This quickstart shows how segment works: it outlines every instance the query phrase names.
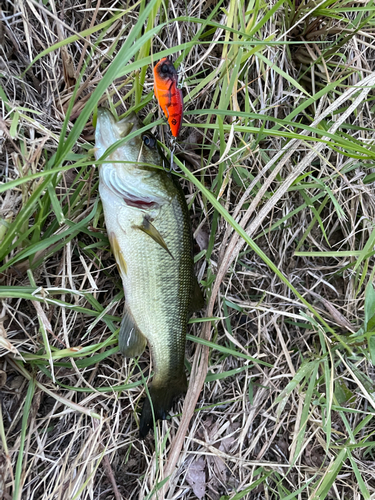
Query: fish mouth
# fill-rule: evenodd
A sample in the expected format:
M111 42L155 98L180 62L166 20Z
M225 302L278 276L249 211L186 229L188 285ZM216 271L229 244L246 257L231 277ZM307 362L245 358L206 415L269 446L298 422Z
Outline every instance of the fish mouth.
M107 148L114 143L114 142L123 138L130 134L134 130L139 129L139 122L136 115L133 111L126 117L119 121L117 121L113 114L108 108L103 107L98 109L97 113L96 134L96 140L100 139L107 144Z
M132 112L124 118L118 121L107 107L98 108L95 132L95 156L97 160L103 156L109 148L114 146L117 142L124 139L132 133L140 129L143 125L138 118L136 114ZM143 145L143 141L138 134L132 138L127 140L126 145L122 150L123 159L127 159L130 161L139 161L137 158L142 150ZM113 153L113 159L117 159L117 148ZM112 157L112 153L108 158L109 161Z

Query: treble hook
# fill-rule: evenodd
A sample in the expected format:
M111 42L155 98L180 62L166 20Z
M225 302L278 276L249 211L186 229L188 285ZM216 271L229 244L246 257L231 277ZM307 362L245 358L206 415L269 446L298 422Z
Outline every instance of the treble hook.
M171 146L170 153L170 173L173 169L174 171L173 162L174 155L176 148L176 141L174 137L170 142Z

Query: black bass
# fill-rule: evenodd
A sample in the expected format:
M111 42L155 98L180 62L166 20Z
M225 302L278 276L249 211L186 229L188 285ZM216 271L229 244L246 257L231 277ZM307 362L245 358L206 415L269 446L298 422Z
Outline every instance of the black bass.
M138 357L145 348L147 341L151 352L154 374L149 390L152 402L147 397L144 403L140 421L140 436L145 437L153 423L153 410L155 419L165 419L175 399L187 390L187 381L184 368L185 342L188 317L195 308L202 307L202 297L193 272L192 247L192 238L188 211L184 195L177 181L169 173L149 165L162 166L162 161L155 138L149 133L137 136L116 149L105 158L105 163L100 166L100 179L99 190L104 210L107 232L123 283L125 294L125 309L119 335L120 350L127 357ZM108 109L98 109L95 156L98 160L110 146L142 126L135 114L117 122ZM193 304L194 293L197 298Z

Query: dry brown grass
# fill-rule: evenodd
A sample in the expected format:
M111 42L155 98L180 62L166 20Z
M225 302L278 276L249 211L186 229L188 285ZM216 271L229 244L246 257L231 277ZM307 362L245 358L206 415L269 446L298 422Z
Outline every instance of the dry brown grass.
M0 499L196 499L350 499L375 498L374 445L374 353L369 322L357 339L350 336L365 325L373 308L369 288L373 280L375 202L373 176L374 27L368 2L360 3L370 11L345 11L349 4L281 4L265 23L251 34L251 41L271 39L277 44L247 46L245 37L227 30L253 29L274 5L224 3L212 17L218 25L206 27L206 40L215 40L211 45L195 44L183 53L184 91L186 98L186 123L177 153L204 186L202 191L188 181L182 182L191 210L196 255L203 249L195 268L207 295L207 308L199 316L217 318L213 321L192 323L189 333L214 344L187 342L186 358L191 374L188 394L169 421L157 423L157 435L138 440L138 415L150 366L147 353L137 362L123 359L117 351L116 333L123 308L122 288L107 238L97 190L97 170L90 165L94 126L89 120L57 177L30 177L0 193L0 251L5 254L0 273ZM0 93L2 115L0 119L0 172L3 184L51 169L66 115L72 104L65 138L77 120L139 16L135 2L55 0L4 1L0 5ZM158 118L156 102L148 98L153 86L151 67L146 66L143 90L139 70L120 73L99 102L115 102L119 114L135 105L146 122ZM191 41L201 26L193 20L171 21L180 16L208 19L217 2L171 2L168 7L169 24L152 38L152 61L161 50ZM248 246L231 220L215 212L206 187L261 250ZM103 32L80 34L129 9ZM48 52L48 48L77 33L76 41ZM264 260L268 258L286 279L282 280ZM159 135L168 146L170 139L165 127ZM163 6L155 22L166 20ZM256 8L253 24L246 11ZM42 50L47 53L28 68ZM74 90L81 69L84 77Z

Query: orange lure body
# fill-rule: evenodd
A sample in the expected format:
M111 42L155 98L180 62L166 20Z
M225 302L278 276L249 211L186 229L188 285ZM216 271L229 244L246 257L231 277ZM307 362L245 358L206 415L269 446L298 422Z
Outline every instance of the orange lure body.
M182 91L177 87L178 83L178 74L171 61L166 57L160 60L154 67L154 92L159 104L168 120L172 134L177 138L180 132L183 114L183 100Z

